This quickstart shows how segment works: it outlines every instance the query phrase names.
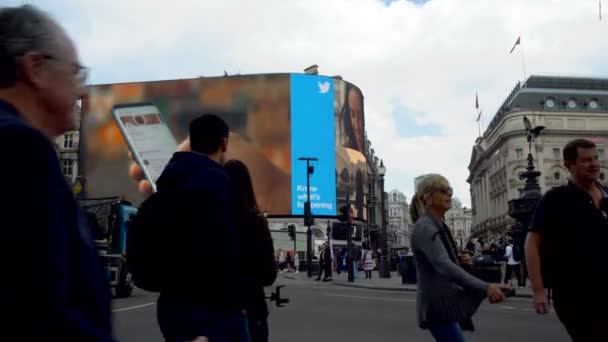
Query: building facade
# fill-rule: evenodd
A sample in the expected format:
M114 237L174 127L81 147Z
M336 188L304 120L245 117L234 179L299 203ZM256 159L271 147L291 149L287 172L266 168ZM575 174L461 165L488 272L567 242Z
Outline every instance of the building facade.
M406 196L397 190L393 190L388 193L388 228L387 226L388 233L389 249L402 249L410 246L409 232L412 224L409 212L409 207Z
M579 138L586 138L596 142L601 165L600 182L607 185L608 165L606 150L608 143L608 79L584 77L538 76L530 76L522 86L519 82L508 96L481 137L476 140L469 165L469 178L472 208L472 232L473 237L482 236L492 241L504 234L506 229L513 221L508 214L510 201L519 197L524 181L519 176L526 168L528 153L532 154L536 168L542 173L539 182L543 192L550 188L567 182L568 173L563 164L562 149L569 141ZM533 125L546 127L531 148L526 139L523 119L525 115Z
M76 118L77 122L76 129L59 136L54 141L63 174L68 184L73 185L80 174L79 163L79 156L80 134L79 130L80 120L80 106L77 106Z
M462 206L461 202L457 198L453 198L451 208L445 213L445 222L449 227L456 242L459 248L463 249L471 236L472 214L472 209Z
M383 224L387 224L388 212L388 204L387 197L385 197L385 207L382 209L382 203L384 175L380 176L380 167L381 161L372 147L371 141L366 136L366 154L368 177L368 189L366 201L367 209L367 218L366 227L364 231L364 240L369 243L369 247L375 250L382 247L382 228Z

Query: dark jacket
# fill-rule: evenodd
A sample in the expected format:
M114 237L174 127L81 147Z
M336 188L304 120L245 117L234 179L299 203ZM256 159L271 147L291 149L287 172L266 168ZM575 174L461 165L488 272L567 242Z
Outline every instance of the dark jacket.
M0 207L3 261L3 279L0 286L2 308L7 315L0 325L0 332L5 340L94 341L111 341L111 299L108 280L84 219L62 173L56 152L51 141L40 132L25 123L14 108L5 102L0 101L0 155L2 159L0 170L1 189Z
M328 247L323 251L323 257L324 265L331 265L332 263L332 258L331 249L332 248Z
M171 266L167 268L167 278L159 300L194 308L218 310L242 310L244 306L242 277L233 266L237 264L237 234L234 219L234 199L231 181L221 166L206 156L193 152L176 152L158 180L157 185L159 194L172 197L174 205L166 210L173 217L175 224L171 227L167 227L166 247L164 251Z
M248 319L260 321L267 318L268 314L268 309L265 297L264 287L272 285L276 279L277 275L277 267L275 259L273 242L266 219L262 214L253 211L245 214L238 218L239 242L239 256L245 271L245 282L247 285L245 291L245 308L247 313Z

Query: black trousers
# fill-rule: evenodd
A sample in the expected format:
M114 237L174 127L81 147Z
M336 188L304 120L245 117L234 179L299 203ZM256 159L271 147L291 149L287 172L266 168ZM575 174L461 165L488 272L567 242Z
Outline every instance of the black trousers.
M581 294L565 295L554 289L553 306L558 317L566 329L573 342L595 342L608 341L608 329L605 327L608 322L608 313L605 308L608 302L605 298L582 298ZM601 295L601 291L596 292L592 291L593 292Z
M317 280L320 280L323 274L324 270L324 266L322 261L320 261L319 264L319 274L317 278ZM327 276L328 275L324 276L327 277Z
M268 323L266 319L261 320L257 320L253 318L248 318L248 325L249 333L251 341L249 342L268 342L269 336L269 332Z
M525 286L525 282L523 281L523 277L521 271L521 264L513 265L508 265L507 263L504 281L504 285L505 284L509 283L512 278L512 273L515 273L517 280L517 284L522 287Z
M324 279L331 278L332 278L332 265L331 263L327 263L324 265L324 269L325 275Z

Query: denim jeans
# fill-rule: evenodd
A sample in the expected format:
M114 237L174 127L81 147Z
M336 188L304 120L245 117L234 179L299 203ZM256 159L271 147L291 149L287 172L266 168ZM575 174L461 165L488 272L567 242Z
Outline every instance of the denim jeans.
M179 342L192 341L198 336L205 336L214 342L250 342L247 321L244 313L237 311L227 311L199 309L182 306L178 304L168 303L159 300L157 310L157 318L162 334L167 342Z
M442 323L434 324L429 327L431 333L437 342L466 342L461 328L459 324L455 322L451 322L447 323Z
M353 261L353 272L354 278L358 278L359 272L359 261Z

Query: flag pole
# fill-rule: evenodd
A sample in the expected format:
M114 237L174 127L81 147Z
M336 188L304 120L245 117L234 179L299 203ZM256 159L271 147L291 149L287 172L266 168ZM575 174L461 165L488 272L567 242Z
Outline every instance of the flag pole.
M525 61L523 44L521 40L520 41L520 50L522 61L523 79L522 84L525 84L527 77L526 72ZM520 40L522 36L520 31Z

